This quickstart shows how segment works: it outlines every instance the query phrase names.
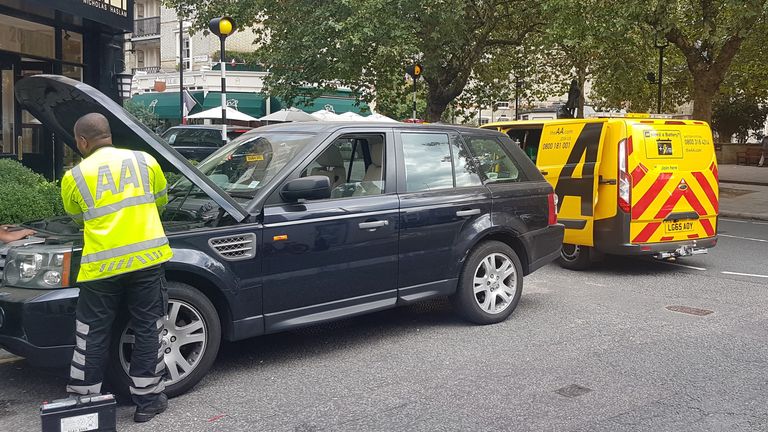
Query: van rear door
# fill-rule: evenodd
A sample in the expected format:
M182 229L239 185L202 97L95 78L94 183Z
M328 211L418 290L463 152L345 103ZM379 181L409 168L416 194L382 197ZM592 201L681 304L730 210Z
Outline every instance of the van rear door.
M627 145L628 167L632 179L630 243L657 243L686 241L715 236L718 210L718 190L717 167L711 131L706 123L698 121L660 120L629 121L628 127L629 137Z
M594 246L593 226L595 205L597 201L598 176L603 139L606 129L606 119L584 119L546 122L543 128L536 164L546 179L554 188L559 201L558 206L558 221L566 227L564 243L586 246Z

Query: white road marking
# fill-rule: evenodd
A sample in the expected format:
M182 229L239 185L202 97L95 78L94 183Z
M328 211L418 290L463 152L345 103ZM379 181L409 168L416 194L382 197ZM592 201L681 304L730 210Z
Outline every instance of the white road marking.
M590 285L600 287L605 287L607 286L602 284L591 282L583 282L587 285Z
M748 221L742 220L732 219L720 218L720 221L734 222L737 223L749 223Z
M722 274L735 275L753 277L764 278L768 278L768 275L764 275L754 274L735 272L723 271L721 272Z
M708 270L706 268L698 267L682 264L677 263L675 262L663 261L659 261L659 262L671 265L683 267L692 269L700 271L704 271Z
M751 241L764 242L768 243L768 240L755 238L745 237L736 236L724 234L719 234L720 237L724 237L731 238L747 240Z

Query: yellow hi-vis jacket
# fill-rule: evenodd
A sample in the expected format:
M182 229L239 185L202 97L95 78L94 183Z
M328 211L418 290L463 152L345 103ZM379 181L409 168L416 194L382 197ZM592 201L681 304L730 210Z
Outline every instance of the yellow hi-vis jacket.
M62 179L61 190L64 207L73 219L84 224L84 247L77 281L81 282L107 278L157 265L170 259L172 254L160 220L159 212L168 201L165 177L158 162L150 154L111 147L104 147L97 150L67 173Z

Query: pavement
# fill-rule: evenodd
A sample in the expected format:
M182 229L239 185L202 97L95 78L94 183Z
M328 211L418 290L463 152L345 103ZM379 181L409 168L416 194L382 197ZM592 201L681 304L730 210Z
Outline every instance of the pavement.
M460 320L446 301L432 301L323 325L225 344L211 372L194 390L172 400L168 411L146 424L133 424L131 406L122 402L118 408L118 430L125 432L187 431L582 431L586 432L661 431L768 431L768 346L765 342L768 302L768 272L764 266L768 248L768 222L719 219L720 242L707 254L665 263L648 259L612 258L588 271L572 272L551 264L525 277L521 303L508 320L497 325L475 326ZM40 401L63 395L66 375L37 369L23 360L0 365L0 431L40 431L38 407ZM695 308L706 315L691 314L676 306Z
M768 221L768 167L763 167L736 165L719 165L718 169L720 185L720 216L725 217Z

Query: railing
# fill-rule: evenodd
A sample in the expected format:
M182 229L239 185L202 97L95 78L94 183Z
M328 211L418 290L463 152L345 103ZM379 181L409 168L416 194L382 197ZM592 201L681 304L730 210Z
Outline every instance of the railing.
M159 73L162 67L158 66L150 66L148 67L140 67L132 68L132 71L134 75L138 72L153 73Z
M140 37L158 35L160 34L160 16L147 18L136 19L134 23L134 28L133 37Z

